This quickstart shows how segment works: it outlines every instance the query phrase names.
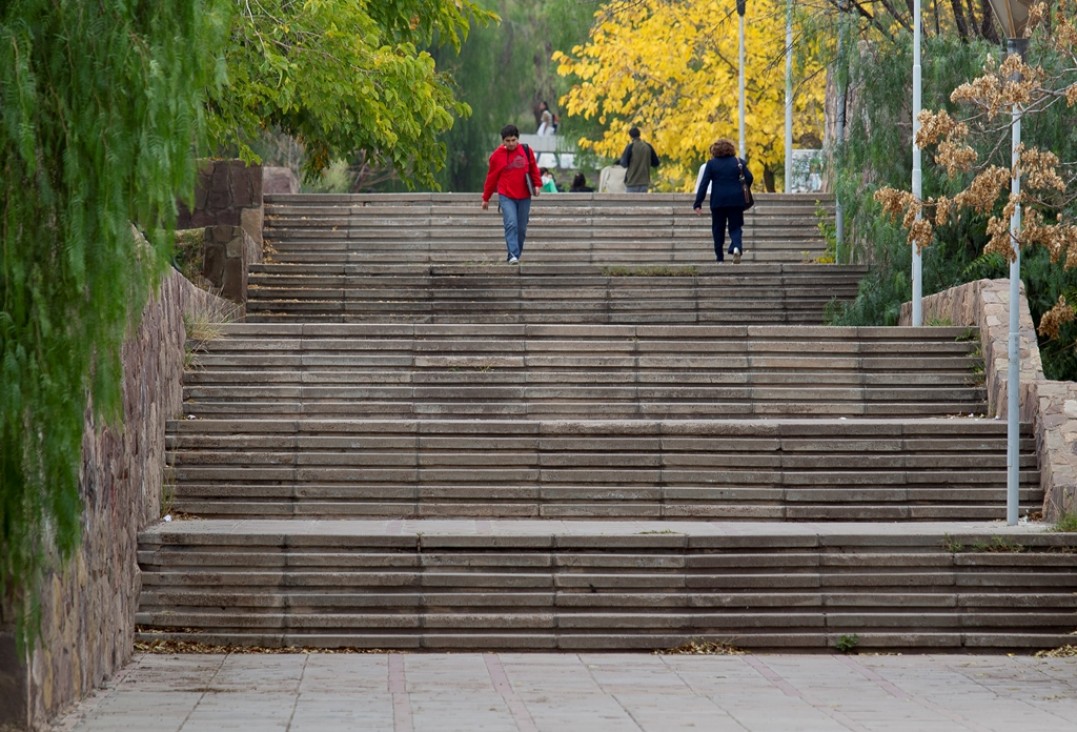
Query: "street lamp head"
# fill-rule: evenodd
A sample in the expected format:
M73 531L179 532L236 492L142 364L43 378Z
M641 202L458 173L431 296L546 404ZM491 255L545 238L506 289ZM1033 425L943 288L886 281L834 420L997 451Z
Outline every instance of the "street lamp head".
M746 0L736 0L736 9L738 14L742 17L745 15L746 7Z
M1008 39L1017 39L1024 38L1027 28L1029 17L1029 9L1037 0L988 0Z

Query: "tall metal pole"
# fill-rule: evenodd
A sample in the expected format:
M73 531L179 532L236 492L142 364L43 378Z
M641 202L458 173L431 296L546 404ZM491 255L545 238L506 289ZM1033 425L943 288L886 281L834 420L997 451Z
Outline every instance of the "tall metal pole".
M921 151L915 142L920 126L918 117L922 108L921 26L921 0L914 0L913 69L912 92L912 129L913 133L912 150L912 195L918 201L922 200L922 184ZM911 273L912 287L912 326L922 326L922 256L918 245L914 241L911 245L912 269ZM919 210L915 216L918 221L921 217Z
M785 103L785 191L790 193L792 181L793 111L793 95L792 74L793 58L792 54L793 42L792 20L793 16L793 0L787 1L786 46L786 80Z
M1010 230L1013 253L1009 273L1009 317L1007 383L1007 525L1016 525L1018 521L1019 499L1020 381L1020 258L1019 235L1021 227L1021 206L1017 204L1011 216ZM1022 111L1019 104L1014 103L1012 107L1011 162L1013 172L1011 180L1011 197L1018 197L1021 189L1020 178L1019 151L1021 142L1021 121ZM1027 40L1012 38L1007 41L1007 53L1024 56Z
M835 148L844 144L845 128L846 87L841 80L843 75L839 73L838 78L839 89L837 97ZM840 195L835 197L835 237L836 241L835 262L840 264L844 243L844 219L842 201ZM845 22L846 6L844 2L839 7L839 19L837 53L837 64L843 63L843 37L845 29Z
M739 20L738 37L739 41L738 52L738 79L739 85L738 102L738 120L739 140L738 153L740 158L746 159L745 122L745 20L746 0L737 0L736 5Z

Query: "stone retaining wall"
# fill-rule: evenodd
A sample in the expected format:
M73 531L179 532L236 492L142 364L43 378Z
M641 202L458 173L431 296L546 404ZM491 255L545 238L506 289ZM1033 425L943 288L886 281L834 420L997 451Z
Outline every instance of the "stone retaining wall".
M1042 488L1045 495L1043 519L1056 522L1062 515L1077 511L1077 384L1047 380L1044 376L1033 322L1023 290L1020 305L1021 421L1033 423L1036 436ZM936 320L979 328L983 350L989 408L999 419L1006 416L1007 392L1009 316L1009 280L978 280L922 299L924 323ZM911 323L911 303L904 303L900 321L904 325Z
M203 240L204 252L202 275L209 281L214 289L220 296L240 305L245 305L247 298L249 265L263 262L263 249L261 244L250 237L242 227L226 225L214 225L205 228Z
M181 412L185 333L183 314L194 309L220 307L222 302L194 286L175 271L169 271L153 301L145 308L137 331L124 346L124 427L96 429L89 413L83 445L81 492L84 503L81 546L64 571L46 578L42 592L42 634L28 663L19 664L11 632L0 634L0 729L43 729L50 718L100 684L129 661L133 651L134 621L141 584L137 560L137 533L160 517L165 469L165 421Z
M187 229L221 225L242 227L261 249L262 244L263 212L263 177L261 166L250 166L238 160L205 161L200 168L195 189L193 209L180 202L176 229Z

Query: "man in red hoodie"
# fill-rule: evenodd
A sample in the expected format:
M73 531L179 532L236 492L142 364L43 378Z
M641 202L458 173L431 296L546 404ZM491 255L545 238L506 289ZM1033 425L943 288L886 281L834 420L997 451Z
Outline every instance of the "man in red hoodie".
M508 263L518 264L523 250L532 196L538 196L542 183L534 153L527 147L519 145L519 132L515 125L506 125L501 131L502 145L491 154L482 199L482 209L487 210L492 196L496 189L499 199L499 208L503 217Z

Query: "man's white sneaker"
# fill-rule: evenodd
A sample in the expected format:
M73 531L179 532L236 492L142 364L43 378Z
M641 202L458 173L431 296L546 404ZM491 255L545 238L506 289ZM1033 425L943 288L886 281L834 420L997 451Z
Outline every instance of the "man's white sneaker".
M515 257L510 257L508 261L509 264L519 264L519 259Z
M733 253L733 264L739 264L741 260L741 250L738 248L734 248Z

